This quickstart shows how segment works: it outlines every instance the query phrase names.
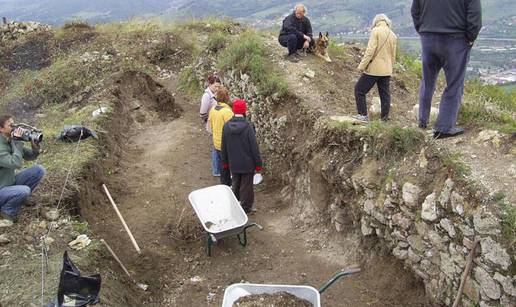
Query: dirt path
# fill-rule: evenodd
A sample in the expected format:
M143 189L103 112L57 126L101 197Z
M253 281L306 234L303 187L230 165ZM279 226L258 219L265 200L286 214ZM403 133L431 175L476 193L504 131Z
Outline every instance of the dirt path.
M288 222L290 212L279 195L282 187L267 182L257 188L257 205L260 211L249 219L264 225L264 230L249 229L249 245L245 249L239 245L236 237L227 238L213 248L213 257L207 257L204 252L204 235L187 199L188 193L195 189L219 183L217 178L211 177L208 139L198 119L197 102L190 103L176 96L176 100L184 109L183 117L169 122L156 119L148 123L148 127L133 130L125 158L112 183L114 196L144 253L138 257L113 213L108 210L98 214L102 217L91 218L94 230L111 244L139 281L149 284L151 290L145 293L140 290L147 304L165 306L220 306L226 285L243 281L257 283L304 284L319 287L337 271L361 263L366 264L364 272L337 283L321 296L325 306L428 306L422 286L399 266L388 258L359 259L358 238L334 237L326 231L315 230L303 233L296 229ZM164 81L171 92L175 91L175 79ZM325 242L335 242L331 246Z

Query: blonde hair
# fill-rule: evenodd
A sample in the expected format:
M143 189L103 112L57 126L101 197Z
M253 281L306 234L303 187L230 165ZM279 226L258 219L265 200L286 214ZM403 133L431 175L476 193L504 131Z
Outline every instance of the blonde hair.
M307 14L307 10L304 4L300 3L299 3L297 4L296 4L294 8L294 12L298 11L296 10L298 9L302 9L304 14Z
M223 102L227 104L231 103L230 102L230 99L228 90L223 86L219 86L221 87L218 87L216 93L216 97L219 102Z
M376 27L379 22L381 21L385 21L389 28L392 28L392 23L390 19L384 14L377 14L374 18L372 24L372 28Z

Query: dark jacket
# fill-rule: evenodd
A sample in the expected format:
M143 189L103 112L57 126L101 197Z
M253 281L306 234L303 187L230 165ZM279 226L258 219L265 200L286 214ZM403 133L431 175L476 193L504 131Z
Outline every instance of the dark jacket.
M223 165L229 164L229 168L232 173L245 174L254 173L255 169L262 166L262 162L255 134L254 129L243 117L237 117L235 116L224 125L222 137L221 161Z
M472 42L475 41L482 26L482 21L481 4L480 0L413 0L411 10L411 12L415 28L418 33L464 33L468 41Z
M312 28L310 20L305 16L299 20L293 13L286 17L283 21L282 27L280 31L280 35L278 36L286 35L294 33L298 33L304 35L306 35L312 38Z
M0 135L0 188L5 186L9 186L15 184L15 169L21 168L23 163L23 159L28 160L34 160L39 154L39 150L30 149L25 147L21 141L9 140L3 135Z

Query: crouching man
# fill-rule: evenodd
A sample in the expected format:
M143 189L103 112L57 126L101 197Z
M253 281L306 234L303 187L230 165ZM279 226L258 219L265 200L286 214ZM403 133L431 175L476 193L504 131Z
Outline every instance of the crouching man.
M281 45L288 48L288 54L287 59L292 62L299 62L299 55L297 50L301 49L312 50L315 48L315 42L313 38L311 22L306 16L306 7L302 4L297 4L294 9L293 13L287 16L283 21L278 40Z
M233 109L234 117L224 125L222 139L221 161L225 169L230 169L232 176L232 185L233 191L236 197L240 202L242 207L247 214L253 210L254 196L253 178L255 173L262 170L262 162L255 134L254 128L247 121L245 117L247 108L245 100L236 99L233 103Z
M15 174L15 170L21 168L24 160L33 160L39 155L40 149L40 145L32 141L30 149L25 147L21 141L14 140L13 137L21 137L21 132L20 128L13 130L12 126L13 122L12 116L8 115L1 115L0 118L0 219L6 219L16 223L22 204L31 194L40 182L45 173L45 169L41 166L37 165L21 171Z

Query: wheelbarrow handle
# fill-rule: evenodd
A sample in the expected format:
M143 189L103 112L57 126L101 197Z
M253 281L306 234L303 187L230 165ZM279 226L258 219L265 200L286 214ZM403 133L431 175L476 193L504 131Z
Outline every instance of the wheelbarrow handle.
M350 269L344 270L335 274L334 276L319 289L319 293L321 294L326 290L336 281L342 277L348 275L354 274L359 272L362 270L359 268L352 268Z

